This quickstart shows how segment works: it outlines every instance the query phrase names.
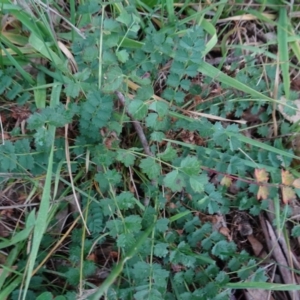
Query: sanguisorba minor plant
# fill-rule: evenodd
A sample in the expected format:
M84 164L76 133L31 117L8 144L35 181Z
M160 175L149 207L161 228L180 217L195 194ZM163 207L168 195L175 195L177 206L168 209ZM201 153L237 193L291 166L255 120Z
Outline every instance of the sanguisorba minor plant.
M239 119L243 111L250 108L254 114L263 107L262 120L270 118L274 101L266 87L266 81L261 78L261 70L250 55L245 57L244 68L233 78L205 61L206 56L218 42L215 26L206 17L207 11L217 11L219 15L226 14L227 0L198 11L187 1L178 7L171 1L118 1L114 3L103 1L71 1L63 7L55 2L30 1L17 3L2 0L0 6L2 21L11 18L6 26L2 25L0 86L1 100L1 125L0 168L2 189L19 184L28 185L26 203L38 201L39 207L24 205L20 221L10 234L1 238L0 247L4 256L0 278L0 299L53 299L75 299L77 294L90 290L90 299L173 299L229 299L232 289L252 287L271 289L277 287L267 283L267 272L251 254L238 248L229 235L219 230L208 216L224 217L233 209L246 210L254 217L267 207L267 200L257 201L259 186L268 183L241 180L253 175L255 170L266 170L274 187L281 182L280 167L288 169L295 154L285 150L279 140L262 143L243 134L248 125ZM66 203L75 208L65 222L61 232L52 229L58 214L67 210ZM226 94L226 99L221 92L211 102L206 101L212 81L217 82ZM265 70L270 82L275 81L276 66L270 65ZM278 197L278 189L269 187L266 196L260 192L260 198ZM280 130L283 135L288 129L288 123L282 121ZM233 183L238 192L233 195L228 189ZM257 133L264 136L267 128L261 127ZM74 194L73 200L66 201L67 194ZM290 285L289 289L300 289L295 285ZM222 178L231 178L226 184ZM284 94L284 87L277 91Z

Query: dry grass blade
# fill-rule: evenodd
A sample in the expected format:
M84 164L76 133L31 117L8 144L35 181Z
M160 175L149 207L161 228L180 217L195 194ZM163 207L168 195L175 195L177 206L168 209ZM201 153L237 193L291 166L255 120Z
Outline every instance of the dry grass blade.
M81 218L85 228L88 234L90 235L90 232L88 228L84 217L82 212L81 205L80 205L74 185L73 176L71 167L71 163L69 147L68 136L68 130L69 126L67 123L65 126L65 152L68 169L69 175L70 180L73 193L76 205ZM66 104L66 108L68 108L68 105L70 101L70 99L68 96Z

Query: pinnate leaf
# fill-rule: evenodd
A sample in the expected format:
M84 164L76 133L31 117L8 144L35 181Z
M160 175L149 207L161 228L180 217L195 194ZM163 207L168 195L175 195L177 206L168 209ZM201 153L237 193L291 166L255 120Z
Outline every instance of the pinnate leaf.
M137 201L134 196L131 192L122 192L122 193L117 196L116 195L116 200L118 204L118 208L121 209L126 210L132 208L133 208Z
M159 164L155 162L155 159L151 157L147 157L149 158L143 159L141 160L140 167L143 171L146 175L147 174L150 179L154 179L158 177L159 176L161 172L161 168Z
M174 192L178 191L178 192L182 190L186 185L183 176L177 171L179 170L173 170L172 172L168 173L165 177L163 181L165 186L169 188Z
M126 50L122 50L117 52L116 53L117 57L120 62L124 63L128 60L129 56L129 55Z
M143 100L143 101L148 100L153 96L154 92L153 87L150 85L145 85L147 86L143 86L139 88L138 87L137 94L137 98Z
M135 156L130 152L122 149L120 149L117 151L117 155L116 159L121 162L127 167L131 166L133 165L135 160Z
M156 223L155 229L156 228L159 232L164 232L168 229L169 219L165 218L160 218Z
M281 170L282 183L285 185L289 185L288 186L292 185L294 181L294 177L293 176L289 171Z
M291 187L285 186L281 188L282 194L282 199L284 204L288 204L291 200L295 199L296 196L294 191Z
M268 198L269 194L269 190L267 186L260 186L258 191L257 194L257 199L260 200L260 199L265 200Z
M224 176L221 181L220 184L223 186L230 187L232 183L232 178L228 176Z
M148 110L147 106L146 105L143 101L136 99L132 101L131 101L128 107L128 111L131 115L132 113L133 118L137 120L140 120L146 117Z
M268 182L269 178L269 176L268 171L267 173L265 169L255 169L255 177L257 181L261 183L265 183Z
M116 66L111 68L105 73L103 82L102 91L105 93L111 93L115 91L119 88L123 81L122 74L123 76L122 71L118 66L117 68Z
M150 104L149 109L154 111L158 113L159 117L163 117L164 116L168 113L169 107L167 103L160 101L155 101Z
M300 178L298 178L294 180L292 185L294 185L292 186L298 189L300 189Z
M203 192L205 184L209 183L208 182L208 179L206 174L202 174L200 175L196 175L190 176L189 182L190 181L191 188L196 192Z
M186 156L181 162L181 163L180 167L182 171L186 174L190 176L199 174L200 168L200 163L198 159L194 156Z
M170 142L169 144L168 142L167 147L164 152L157 155L159 158L165 161L172 161L173 159L177 157L177 153L175 149L170 145Z
M117 21L126 25L127 26L129 26L132 21L132 17L127 11L123 9L120 14L119 17L116 18Z
M141 229L141 220L142 220L140 216L136 215L131 215L125 218L124 219L125 225L127 230L131 232L139 232Z
M164 257L168 254L169 250L168 252L168 246L170 246L166 243L159 243L155 245L154 250L154 255L158 257Z

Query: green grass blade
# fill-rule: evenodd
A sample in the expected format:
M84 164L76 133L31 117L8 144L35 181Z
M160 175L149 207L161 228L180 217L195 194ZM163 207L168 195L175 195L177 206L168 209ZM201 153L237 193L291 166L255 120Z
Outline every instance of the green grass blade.
M49 126L49 131L50 137L53 140L48 161L48 165L44 187L41 201L36 221L36 224L34 228L32 246L29 256L28 261L24 291L22 299L25 300L27 292L32 275L35 263L38 253L41 241L47 227L48 212L50 207L51 190L52 172L53 166L54 146L55 126ZM55 107L59 102L62 85L58 84L53 87L51 97L50 106Z
M39 71L37 77L37 89L34 89L34 98L36 106L38 109L45 108L46 104L46 90L45 86L44 88L40 87L43 86L46 84L45 73Z
M253 162L249 160L244 159L240 159L241 163L249 167L255 168L266 169L266 171L271 172L278 172L278 168L272 167L272 166L259 163ZM191 144L186 143L179 141L167 139L163 139L164 141L173 143L174 144L178 145L194 150L196 150L198 146ZM206 148L204 148L206 156L207 154L207 158L208 160L210 156L213 151L212 149Z
M215 46L217 43L218 39L215 27L211 24L212 23L208 21L204 19L203 19L200 24L206 32L210 34L211 36L210 40L206 43L205 49L203 53L203 57L204 56L210 52Z
M25 229L17 233L12 237L8 240L4 241L0 243L0 249L1 249L15 245L27 239L31 233L34 227L34 218L35 210L34 210L29 214L28 219L31 222L27 223L26 221L26 225Z
M285 7L280 7L279 12L279 17L277 29L278 33L278 45L280 64L283 82L284 92L285 92L285 96L288 100L290 97L290 83L289 66L288 33L288 22L287 11Z
M249 144L258 148L266 150L280 155L283 156L296 159L300 159L300 157L293 154L284 150L278 149L274 147L263 143L253 139L247 137L241 134L239 134L228 132L226 130L226 133L229 137L234 136L241 141Z
M0 276L0 292L3 288L3 284L5 283L5 281L9 275L10 271L15 263L21 250L24 250L23 245L23 243L20 243L10 251L8 256L3 266L1 265L2 272ZM0 295L0 299L4 299L1 296L1 292Z
M57 66L65 72L68 73L69 71L66 67L64 63L60 58L50 47L46 45L44 41L39 38L36 34L32 33L29 38L29 42L33 48L51 61Z
M164 1L165 3L168 16L169 23L173 24L175 20L174 3L174 1L172 0L168 0Z
M179 213L169 218L170 223L180 219L191 213L191 211L187 210L186 211Z
M227 85L235 89L237 89L246 93L250 94L252 97L272 102L276 102L275 100L259 92L231 77L227 75L218 69L209 64L205 62L202 62L198 69L199 72L206 76L210 77L219 81L222 83Z
M225 285L227 288L236 289L259 289L275 291L296 291L300 290L300 285L292 284L282 284L263 282L238 282L236 283L228 283Z
M127 260L129 260L132 256L136 254L139 248L145 241L153 229L155 224L154 224L148 228L141 236L134 246L129 251L124 257L114 268L110 274L106 279L101 285L101 287L97 290L92 299L95 300L101 299L102 296L106 294L109 288L114 282L121 273Z
M8 59L13 66L17 69L26 81L33 85L35 83L30 74L26 72L18 62L9 52L5 47L4 48L1 42L0 45L0 46Z
M13 291L17 290L20 285L20 284L22 281L22 276L20 275L12 282L6 287L2 290L0 292L0 299L7 299L7 298Z

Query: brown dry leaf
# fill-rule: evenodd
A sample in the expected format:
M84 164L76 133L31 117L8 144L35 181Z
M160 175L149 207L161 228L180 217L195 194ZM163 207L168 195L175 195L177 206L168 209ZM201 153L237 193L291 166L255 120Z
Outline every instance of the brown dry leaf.
M223 186L230 187L232 184L232 178L228 176L224 176L221 181L220 184Z
M116 251L111 251L109 255L111 259L112 258L115 259L119 258L119 253Z
M254 173L256 180L260 183L264 183L268 182L269 178L269 176L268 171L267 173L265 169L255 169L255 175Z
M179 229L175 231L180 235L182 235L184 230L183 229Z
M296 196L294 190L290 187L281 187L282 193L282 199L284 204L287 204L291 201L296 198Z
M247 238L251 245L255 256L262 258L266 257L267 255L265 251L263 251L263 247L264 248L261 242L252 235L248 235Z
M176 272L180 272L185 269L185 267L181 265L171 264L171 268L173 272L178 273Z
M295 179L292 184L294 188L300 189L300 178L296 179Z
M30 110L27 106L15 106L11 108L11 117L17 120L22 121L27 120L31 115L32 114Z
M233 240L232 239L229 228L227 227L222 227L219 229L219 233L220 233L226 237L227 237L227 239L229 242Z
M96 253L90 253L92 254L88 255L86 259L90 261L97 262L97 258L95 254Z
M285 185L291 186L293 183L294 182L294 178L292 174L288 171L281 170L282 183Z
M9 229L0 223L0 237L1 237L5 238L9 236L11 232L10 231Z
M269 194L269 192L268 187L264 186L260 186L257 194L257 200L261 200L259 199L266 200L268 198Z
M5 264L5 263L7 259L7 255L5 255L5 254L0 252L0 263L1 265Z

